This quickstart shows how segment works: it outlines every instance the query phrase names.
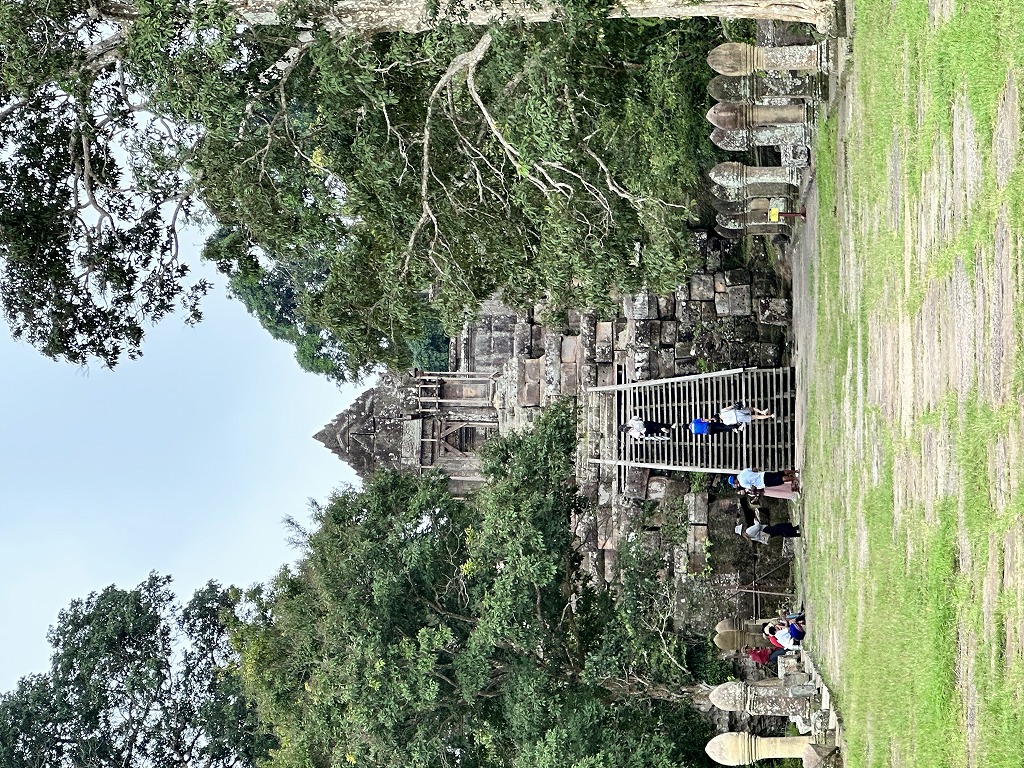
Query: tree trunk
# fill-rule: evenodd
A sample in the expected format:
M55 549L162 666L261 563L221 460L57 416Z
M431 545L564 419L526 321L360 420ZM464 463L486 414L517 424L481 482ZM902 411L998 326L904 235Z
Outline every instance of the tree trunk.
M832 25L835 0L626 0L623 4L612 8L609 15L613 17L656 18L681 18L715 16L725 18L772 19L782 21L810 23L825 32ZM332 32L371 35L394 31L417 32L427 29L432 24L425 0L339 0L323 19ZM553 19L555 7L544 4L537 8L526 8L514 3L494 8L480 8L473 6L464 16L453 12L450 17L469 24L485 25L502 18L517 18L529 22L544 22ZM270 25L278 23L277 9L285 0L231 0L242 19L253 25ZM440 18L445 17L443 8Z

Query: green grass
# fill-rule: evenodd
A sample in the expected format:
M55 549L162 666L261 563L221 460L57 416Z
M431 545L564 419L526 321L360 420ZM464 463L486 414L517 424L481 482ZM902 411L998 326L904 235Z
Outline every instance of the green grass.
M809 362L805 481L809 557L803 567L815 641L826 658L826 667L844 719L846 766L963 766L970 761L992 768L1024 766L1024 658L1021 647L1007 643L1007 632L1024 620L1024 558L1012 559L1005 541L1024 529L1024 491L1013 488L1002 507L991 484L997 442L1022 441L1017 422L1024 397L1024 299L1016 289L1012 398L992 403L985 391L947 392L935 408L915 411L906 427L869 399L864 379L884 374L887 361L871 358L868 331L894 333L893 317L916 317L931 286L945 282L961 260L972 283L993 278L993 231L1005 205L1014 242L1024 235L1024 164L1021 159L1004 189L997 186L992 139L1008 69L1024 93L1024 14L1015 0L960 1L951 20L933 26L924 0L856 0L855 71L849 85L855 101L853 126L841 137L834 117L823 127L815 147L819 193L818 253L813 276L817 299L815 358ZM954 104L969 109L982 177L968 214L950 238L918 253L917 226L907 231L906 201L914 218L917 202L936 188L937 147L952 151L955 141ZM921 468L941 433L955 480L951 492ZM834 212L849 211L851 251L840 247L845 225ZM852 411L863 400L863 441L858 444ZM852 296L847 285L852 264L862 277L861 289ZM1024 459L1016 458L1007 476L1024 476ZM1024 280L1011 256L1012 285ZM978 319L988 331L992 320L983 310ZM903 194L893 200L894 176Z

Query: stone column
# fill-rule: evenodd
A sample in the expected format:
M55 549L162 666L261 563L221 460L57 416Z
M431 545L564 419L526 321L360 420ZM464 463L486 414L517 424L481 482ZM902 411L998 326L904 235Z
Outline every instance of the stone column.
M711 124L724 130L747 129L759 126L779 126L795 124L801 126L806 122L807 114L806 106L802 102L778 105L764 105L724 101L713 106L706 114L706 118Z
M809 139L807 126L801 125L758 126L747 129L740 129L728 130L716 127L710 135L712 142L717 146L727 151L745 151L756 146L771 146L806 145Z
M704 749L711 759L722 765L729 766L747 765L761 759L772 758L801 758L806 748L811 742L811 736L779 737L760 737L745 733L732 732L719 735L711 739Z
M771 79L748 74L739 76L718 75L709 82L707 88L709 95L717 101L725 101L749 103L758 103L776 99L796 99L816 101L822 98L822 89L820 81L816 75L809 74L799 75L780 75Z
M829 72L828 50L826 42L813 45L767 48L755 46L744 43L725 43L715 48L708 54L707 63L717 73L729 76L738 76L749 75L756 71L786 71L791 70L821 72Z
M787 198L793 195L795 191L790 184L751 184L741 187L724 187L718 184L713 184L710 191L714 197L720 200L732 202L737 202L752 198Z
M776 166L746 166L738 162L724 162L717 165L709 171L709 176L713 182L724 187L742 188L752 184L770 183L775 184L789 184L795 187L799 187L800 179L799 173L796 168Z
M784 221L774 222L769 222L767 209L753 209L740 214L720 213L716 215L716 222L727 229L743 229L749 231L752 226L766 226L778 229L781 224L787 231L790 227Z
M724 711L744 711L753 715L801 716L808 719L812 706L812 700L818 691L812 682L787 681L777 678L763 680L752 684L739 681L728 682L718 686L709 693L709 701L716 707Z

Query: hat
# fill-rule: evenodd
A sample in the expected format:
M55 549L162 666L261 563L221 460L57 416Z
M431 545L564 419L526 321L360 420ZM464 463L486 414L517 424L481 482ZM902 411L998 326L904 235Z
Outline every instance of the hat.
M738 484L736 476L729 476L728 479L728 483L731 487L736 488Z

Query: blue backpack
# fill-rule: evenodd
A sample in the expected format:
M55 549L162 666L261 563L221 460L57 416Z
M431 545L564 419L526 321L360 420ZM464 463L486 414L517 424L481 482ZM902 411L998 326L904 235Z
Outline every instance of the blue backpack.
M699 435L708 434L709 430L709 421L699 418L697 418L690 422L690 431L694 434Z

